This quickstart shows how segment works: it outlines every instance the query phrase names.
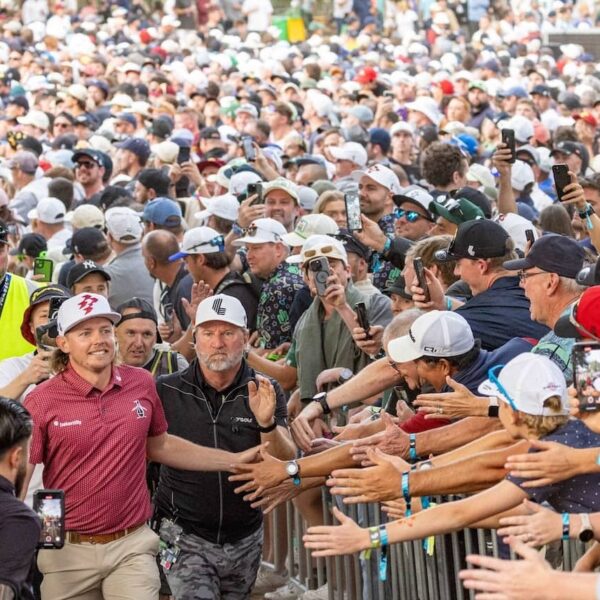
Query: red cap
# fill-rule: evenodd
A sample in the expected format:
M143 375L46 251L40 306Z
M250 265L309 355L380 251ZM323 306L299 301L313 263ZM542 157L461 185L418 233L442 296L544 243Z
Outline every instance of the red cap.
M444 95L453 95L454 93L454 86L452 82L448 80L440 80L442 81L434 82L433 86L434 85L439 86Z
M546 144L550 139L550 134L546 126L540 121L536 119L533 121L534 135L534 139L541 144Z
M555 333L562 337L590 338L590 334L597 339L600 339L600 286L594 286L588 288L581 296L572 309L572 315L564 315L559 319L554 328Z
M576 120L581 120L590 125L594 127L598 127L598 122L595 116L589 112L585 111L584 112L573 114L573 118Z
M153 39L149 32L145 29L141 29L139 33L139 38L141 43L144 44L149 44L152 40Z
M357 82L362 84L371 83L377 80L378 75L376 70L371 67L365 67L359 71L354 80Z

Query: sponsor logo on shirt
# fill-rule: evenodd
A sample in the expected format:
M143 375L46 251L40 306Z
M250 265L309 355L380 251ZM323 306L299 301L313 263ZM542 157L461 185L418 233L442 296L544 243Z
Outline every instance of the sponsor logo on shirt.
M146 413L148 409L141 405L140 400L135 400L134 402L134 406L131 412L135 412L138 419L145 419L146 417Z
M53 421L54 426L61 427L81 426L82 425L82 421L80 420L76 420L64 422L61 422L57 420Z

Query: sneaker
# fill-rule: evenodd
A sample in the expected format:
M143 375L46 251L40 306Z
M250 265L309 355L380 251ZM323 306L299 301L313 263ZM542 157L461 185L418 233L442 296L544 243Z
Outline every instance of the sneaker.
M328 600L329 596L328 584L324 584L324 585L320 587L315 590L310 590L306 592L300 596L299 600ZM344 593L344 599L346 596Z
M291 600L299 598L303 593L303 591L298 585L291 581L290 581L285 585L272 592L269 592L264 595L264 598L268 600Z
M287 572L281 573L277 573L271 569L268 568L261 565L258 572L253 591L253 593L261 593L275 589L285 585L289 578Z

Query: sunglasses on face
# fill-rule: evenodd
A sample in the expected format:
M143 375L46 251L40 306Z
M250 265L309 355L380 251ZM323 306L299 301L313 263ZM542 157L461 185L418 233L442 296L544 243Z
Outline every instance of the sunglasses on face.
M82 161L83 162L78 162L75 164L75 168L78 169L83 167L84 168L89 170L92 169L97 166L96 163L92 162Z
M413 223L417 221L422 218L425 219L426 217L415 211L409 211L400 208L396 208L394 212L396 219L405 218L409 223Z
M488 370L488 377L491 382L495 385L498 390L508 402L511 407L515 411L519 411L515 403L504 387L499 381L496 374L505 366L503 365L498 365L493 367Z

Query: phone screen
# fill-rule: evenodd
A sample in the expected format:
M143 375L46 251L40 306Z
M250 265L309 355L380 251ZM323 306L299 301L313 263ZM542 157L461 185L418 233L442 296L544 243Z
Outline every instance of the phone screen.
M362 229L360 201L358 193L354 192L349 192L344 195L348 230L351 231L361 231Z
M600 410L600 343L589 343L584 342L576 344L573 348L573 361L575 384L579 405L580 412L590 412Z
M248 137L244 137L242 141L243 145L244 154L247 161L251 162L256 160L256 152L254 147L252 138Z
M53 268L53 261L49 259L39 258L34 259L34 269L33 271L34 275L41 275L44 277L36 280L44 282L51 282L52 278Z
M64 544L64 496L62 491L42 490L37 490L34 495L34 503L33 508L40 518L42 526L38 547L43 548L61 548Z

